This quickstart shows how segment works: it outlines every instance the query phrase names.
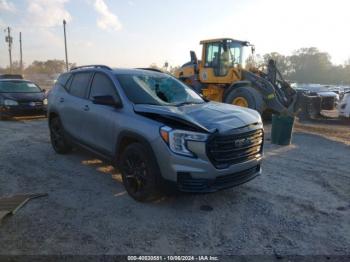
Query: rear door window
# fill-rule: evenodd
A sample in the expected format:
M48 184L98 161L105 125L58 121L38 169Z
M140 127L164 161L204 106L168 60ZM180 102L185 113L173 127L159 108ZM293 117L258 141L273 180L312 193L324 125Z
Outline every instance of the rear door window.
M86 72L82 73L77 73L73 75L73 78L70 85L69 92L71 95L82 98L86 98L87 93L89 86L90 81L92 74L91 72Z

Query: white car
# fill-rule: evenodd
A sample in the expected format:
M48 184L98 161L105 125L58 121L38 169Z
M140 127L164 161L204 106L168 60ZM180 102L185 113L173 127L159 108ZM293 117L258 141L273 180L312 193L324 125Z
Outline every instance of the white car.
M343 118L350 118L350 92L346 92L344 96L340 102L337 107L339 112L339 116Z

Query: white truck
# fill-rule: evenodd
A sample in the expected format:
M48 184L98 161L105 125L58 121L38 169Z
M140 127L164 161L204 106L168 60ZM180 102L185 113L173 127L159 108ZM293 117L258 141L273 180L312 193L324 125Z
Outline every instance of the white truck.
M339 117L344 118L350 118L350 91L349 91L347 92L346 92L337 107L337 108L339 112Z

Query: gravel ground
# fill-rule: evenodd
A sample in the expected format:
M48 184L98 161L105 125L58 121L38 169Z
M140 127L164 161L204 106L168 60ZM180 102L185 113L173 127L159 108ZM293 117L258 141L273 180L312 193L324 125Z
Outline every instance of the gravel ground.
M337 255L350 254L350 159L349 136L343 135L349 128L339 131L341 135L329 138L330 134L321 127L297 124L292 146L283 147L273 145L267 140L265 146L265 159L263 165L263 175L242 186L212 194L168 196L156 202L147 204L137 203L127 195L120 181L120 177L114 169L92 156L79 150L64 156L55 154L50 145L46 120L0 121L1 144L0 149L0 197L20 193L49 193L48 197L33 199L14 215L6 218L0 227L0 254L187 254L220 254ZM212 211L201 211L203 204L212 207ZM329 130L338 130L334 124ZM266 128L269 137L269 124Z

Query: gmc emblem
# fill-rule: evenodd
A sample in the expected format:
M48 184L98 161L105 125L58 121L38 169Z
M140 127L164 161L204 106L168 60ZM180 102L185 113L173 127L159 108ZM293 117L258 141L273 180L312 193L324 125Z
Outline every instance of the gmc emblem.
M240 147L247 146L251 144L251 140L248 138L244 138L242 139L238 139L234 141L235 147Z

